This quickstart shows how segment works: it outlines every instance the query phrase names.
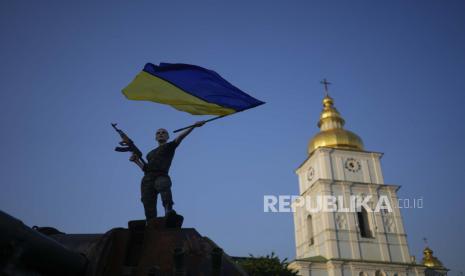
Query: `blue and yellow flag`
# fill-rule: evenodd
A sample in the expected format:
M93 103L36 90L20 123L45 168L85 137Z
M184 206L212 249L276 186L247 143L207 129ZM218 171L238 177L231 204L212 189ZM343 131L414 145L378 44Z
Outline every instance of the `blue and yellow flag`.
M148 62L142 71L136 77L122 92L129 100L140 100L151 101L172 106L176 109L187 112L194 115L228 115L258 106L265 103L250 96L234 86L224 79L216 72L198 66L186 64L175 64L161 63L157 66Z

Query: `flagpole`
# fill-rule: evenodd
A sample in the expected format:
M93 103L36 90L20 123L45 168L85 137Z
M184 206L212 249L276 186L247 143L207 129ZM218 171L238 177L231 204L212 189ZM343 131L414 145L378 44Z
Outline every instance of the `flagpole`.
M236 113L231 113L233 114L222 115L215 117L209 119L204 121L204 123L210 122L224 117L230 115L234 114ZM192 127L196 125L194 124L192 125L191 125L178 129L174 130L173 133L177 133L178 132Z
M262 102L254 106L232 113L211 118L207 120L203 121L205 123L213 121L224 117L239 113L244 111L247 110L254 108L261 105L265 104L265 102ZM174 130L173 133L177 133L178 132L192 127L196 125L197 124L192 124L192 125L178 129Z
M223 118L224 117L235 114L240 113L240 112L248 110L261 105L266 103L264 102L262 102L254 106L252 106L248 108L240 110L236 112L224 115L217 116L207 120L206 120L202 122L206 123ZM189 126L188 126L178 129L175 130L174 133L190 128L196 125L194 124Z

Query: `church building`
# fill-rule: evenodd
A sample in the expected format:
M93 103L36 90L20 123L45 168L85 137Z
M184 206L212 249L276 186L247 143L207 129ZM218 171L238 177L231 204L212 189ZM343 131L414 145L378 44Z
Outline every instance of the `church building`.
M406 276L433 275L442 276L447 274L447 270L436 257L432 256L432 250L427 247L421 264L415 262L414 258L409 252L408 244L400 209L396 208L398 200L397 195L400 185L385 184L380 160L383 154L365 149L362 139L356 134L344 128L345 121L334 105L334 100L329 96L327 87L329 83L324 80L326 95L323 100L323 109L317 124L320 130L308 143L308 158L296 170L299 183L299 195L304 198L314 199L319 196L331 196L343 199L344 204L354 197L363 199L369 197L367 204L372 209L362 207L355 211L341 212L339 210L330 212L309 210L307 201L304 205L293 203L295 232L296 258L289 267L296 270L303 276ZM373 211L380 198L387 199L392 205L391 212L383 209L378 212Z

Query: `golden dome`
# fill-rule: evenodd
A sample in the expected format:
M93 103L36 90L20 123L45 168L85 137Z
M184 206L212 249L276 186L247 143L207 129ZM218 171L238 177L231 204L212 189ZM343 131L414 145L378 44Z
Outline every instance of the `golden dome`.
M439 259L433 256L433 251L428 247L426 247L423 252L424 254L424 256L422 260L422 264L428 267L433 267L437 268L439 267L443 267L442 263L439 260Z
M363 141L359 136L354 133L343 128L345 121L334 106L334 101L328 94L323 100L323 108L318 125L320 132L318 133L309 141L308 152L310 154L316 149L320 147L329 147L347 149L360 150L364 149Z
M308 148L309 153L320 147L328 147L348 149L361 150L364 148L363 143L360 137L354 133L350 131L343 129L336 129L338 128L322 131L317 134L310 140Z

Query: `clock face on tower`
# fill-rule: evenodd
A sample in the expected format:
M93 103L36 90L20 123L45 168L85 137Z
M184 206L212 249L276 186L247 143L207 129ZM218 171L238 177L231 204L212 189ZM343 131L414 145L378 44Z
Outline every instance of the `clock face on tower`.
M356 172L360 171L361 167L360 161L353 158L348 158L345 162L345 167L348 171L355 172Z
M313 167L309 167L309 168L307 172L307 179L308 181L312 181L314 177L315 173L315 171Z

